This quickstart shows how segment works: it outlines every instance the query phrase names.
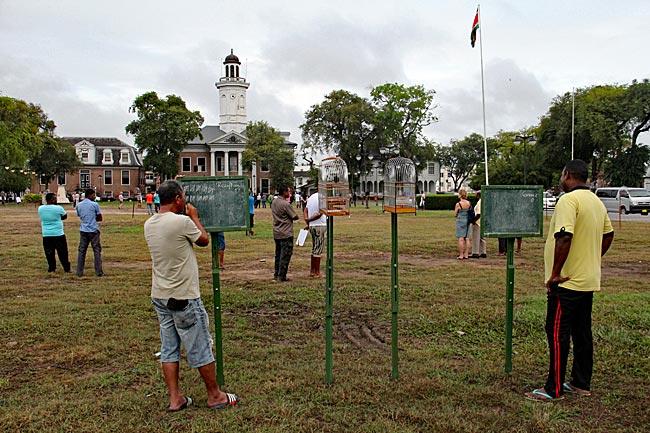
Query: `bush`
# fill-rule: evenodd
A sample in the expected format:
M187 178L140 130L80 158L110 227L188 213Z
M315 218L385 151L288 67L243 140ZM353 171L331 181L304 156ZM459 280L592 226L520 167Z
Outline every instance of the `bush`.
M24 202L27 203L42 203L42 199L43 199L41 194L31 193L29 194L25 194L23 198Z
M458 201L458 196L454 194L433 194L425 196L425 210L454 210L455 205ZM476 204L477 200L474 194L468 194L468 199L473 206Z

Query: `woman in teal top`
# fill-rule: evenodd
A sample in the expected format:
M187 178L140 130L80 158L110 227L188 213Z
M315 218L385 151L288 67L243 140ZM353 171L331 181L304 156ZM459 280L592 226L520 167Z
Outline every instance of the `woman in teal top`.
M455 206L454 216L456 217L456 236L458 239L458 246L459 254L456 258L460 260L468 259L471 247L469 232L470 230L469 215L469 211L471 204L467 199L467 193L464 189L460 189L458 194L459 198L459 202Z

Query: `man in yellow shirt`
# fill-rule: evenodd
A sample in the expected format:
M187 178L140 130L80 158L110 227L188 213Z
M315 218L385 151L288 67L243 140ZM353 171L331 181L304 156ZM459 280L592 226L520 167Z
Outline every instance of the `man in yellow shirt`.
M581 160L572 160L565 165L561 179L562 188L566 192L557 203L550 224L544 252L547 301L546 331L549 345L550 361L549 373L545 386L525 394L526 398L537 401L550 401L562 398L564 392L582 395L590 395L593 360L593 342L591 326L591 317L593 293L600 290L601 268L601 256L605 254L611 245L614 233L604 205L589 189L587 182L588 174L587 164ZM564 382L571 339L574 356L570 381Z

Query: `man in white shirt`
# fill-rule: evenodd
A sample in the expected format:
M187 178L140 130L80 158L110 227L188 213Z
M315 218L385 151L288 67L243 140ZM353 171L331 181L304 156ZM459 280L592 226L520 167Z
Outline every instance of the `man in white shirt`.
M307 203L303 211L304 217L307 224L306 228L311 232L313 246L312 247L311 264L310 277L320 278L320 262L325 242L326 226L326 215L321 212L319 208L319 195L316 191L308 198Z

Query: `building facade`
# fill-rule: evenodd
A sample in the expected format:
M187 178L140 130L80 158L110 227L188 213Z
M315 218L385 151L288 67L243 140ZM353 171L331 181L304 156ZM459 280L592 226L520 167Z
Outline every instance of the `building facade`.
M245 134L245 129L247 125L247 90L250 84L241 75L240 67L241 63L236 55L232 51L224 60L224 75L215 84L217 89L219 109L219 125L207 125L202 128L201 135L188 143L179 156L179 174L186 176L232 176L236 175L249 177L251 187L254 192L267 193L271 192L268 164L261 162L253 163L251 170L245 170L242 163L242 155L246 147L247 140ZM281 131L288 149L293 151L297 145L288 140L289 133Z
M73 145L82 164L81 168L73 174L68 173L59 176L48 184L44 184L40 179L36 179L31 189L32 192L44 193L50 191L59 193L59 202L66 196L75 192L82 192L90 188L95 189L97 197L111 200L117 198L121 193L126 199L133 198L144 190L145 180L145 173L143 169L141 156L134 147L116 138L108 137L61 137L66 141Z

